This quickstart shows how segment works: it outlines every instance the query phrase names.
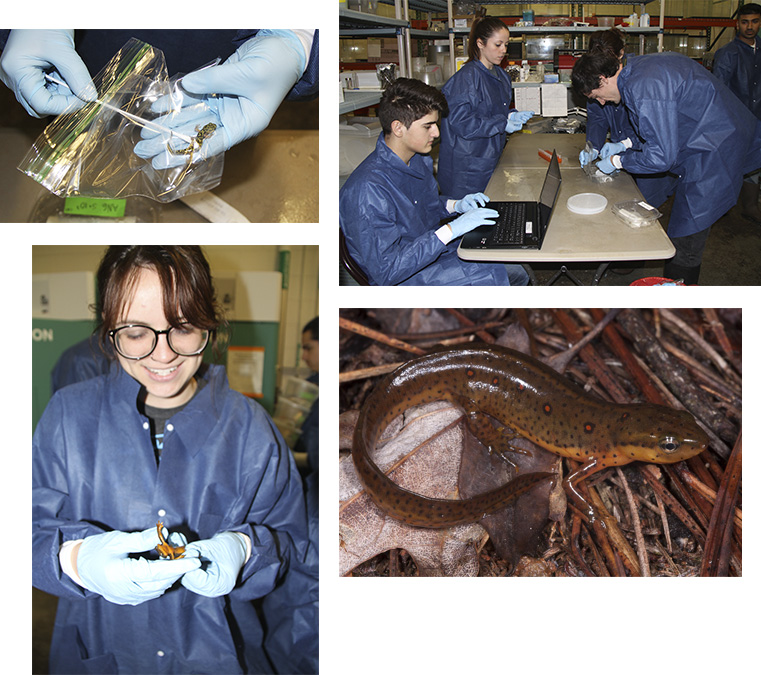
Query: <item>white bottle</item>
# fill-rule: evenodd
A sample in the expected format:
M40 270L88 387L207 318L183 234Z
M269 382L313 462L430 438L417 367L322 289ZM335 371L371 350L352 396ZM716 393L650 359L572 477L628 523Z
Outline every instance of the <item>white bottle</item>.
M527 60L523 60L521 65L520 72L520 82L526 82L528 78L530 71L530 67Z
M650 16L648 13L644 13L640 16L639 25L641 27L649 27L650 25Z
M628 18L628 25L631 26L638 26L639 24L639 19L637 14L636 13L632 13Z

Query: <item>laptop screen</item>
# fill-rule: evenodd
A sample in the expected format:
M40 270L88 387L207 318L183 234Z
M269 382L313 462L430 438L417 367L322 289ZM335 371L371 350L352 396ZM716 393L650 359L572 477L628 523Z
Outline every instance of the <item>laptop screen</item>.
M553 155L545 179L539 201L545 207L552 209L560 187L561 179L558 160L555 152L553 150Z

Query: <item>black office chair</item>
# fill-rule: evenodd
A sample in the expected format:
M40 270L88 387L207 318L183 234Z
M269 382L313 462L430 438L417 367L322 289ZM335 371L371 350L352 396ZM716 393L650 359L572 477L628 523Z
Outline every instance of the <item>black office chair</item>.
M339 285L345 286L350 285L369 286L370 284L364 272L354 260L349 253L343 232L339 227L339 247L341 267L339 275Z

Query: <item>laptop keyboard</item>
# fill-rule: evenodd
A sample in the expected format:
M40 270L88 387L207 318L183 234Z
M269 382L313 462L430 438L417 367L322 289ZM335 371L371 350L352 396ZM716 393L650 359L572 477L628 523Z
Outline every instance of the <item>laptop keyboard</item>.
M520 203L514 203L505 208L501 209L500 215L497 219L493 228L491 245L517 244L524 244L524 226L526 218L526 204Z

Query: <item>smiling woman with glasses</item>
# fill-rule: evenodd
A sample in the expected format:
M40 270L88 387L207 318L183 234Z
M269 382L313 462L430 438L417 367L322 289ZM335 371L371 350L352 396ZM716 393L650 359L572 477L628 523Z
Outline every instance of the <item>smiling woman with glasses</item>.
M315 627L304 627L289 635L269 635L266 627L292 623L287 596L280 594L292 578L300 589L300 606L310 578L316 593L316 570L307 565L307 527L302 485L290 451L268 415L258 403L229 388L224 366L203 364L204 349L216 346L223 321L216 303L209 266L199 246L120 246L108 248L97 273L99 332L105 350L121 366L102 375L64 387L53 396L35 431L33 446L33 583L40 589L59 596L56 629L51 646L51 672L269 672L267 645L314 635ZM171 548L184 549L183 557L161 560L156 548L166 536ZM278 603L264 601L261 621L252 600L266 597L278 585Z

